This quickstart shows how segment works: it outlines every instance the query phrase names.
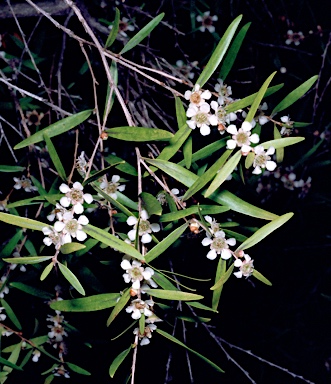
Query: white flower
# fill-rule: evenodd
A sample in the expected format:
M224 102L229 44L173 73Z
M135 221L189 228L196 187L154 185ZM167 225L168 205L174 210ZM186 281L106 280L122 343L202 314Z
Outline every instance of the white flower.
M66 370L62 364L58 366L53 369L52 372L54 376L64 376L66 378L70 378L69 371Z
M87 167L87 162L85 158L85 153L83 150L80 155L76 160L76 168L81 175L85 176Z
M59 342L63 341L63 337L68 335L64 328L61 324L57 323L58 324L50 325L46 326L52 330L49 332L48 333L48 337L53 340L51 341Z
M210 228L209 229L212 234L214 234L219 231L220 231L220 225L215 219L208 215L207 215L203 217L205 218L204 219L210 224Z
M41 352L39 350L35 349L33 352L33 354L32 361L34 362L38 362L40 355L41 357Z
M8 294L9 292L9 288L5 284L7 280L6 276L5 275L1 277L0 282L0 298L3 298L5 294Z
M272 158L268 155L273 155L275 152L275 147L270 147L265 153L263 146L259 145L254 148L255 157L253 163L253 165L254 169L252 173L255 174L261 174L262 172L261 168L265 168L269 171L274 171L277 166L276 162L269 160Z
M193 87L193 91L191 91L187 90L184 95L185 99L190 101L190 105L188 106L194 105L198 107L205 103L205 100L207 100L211 98L211 92L207 90L203 91L201 90L199 85L197 84Z
M149 324L144 328L144 332L142 335L139 331L139 328L135 328L133 332L134 334L139 336L141 346L150 344L150 340L149 340L152 336L152 332L158 327L154 324ZM147 323L147 320L146 321Z
M117 199L117 195L116 192L119 191L121 192L125 190L125 185L121 185L117 182L120 180L120 176L118 175L113 175L111 179L111 181L103 180L100 185L100 188L107 194L111 197L116 200Z
M138 235L141 236L141 240L144 244L148 243L152 241L152 237L149 233L155 232L159 232L160 230L160 225L156 223L152 223L152 225L148 220L149 216L146 210L142 210L140 219L139 224L139 228ZM136 236L137 229L138 223L138 219L134 216L130 216L127 220L127 224L131 226L134 226L134 228L128 232L128 236L131 241L134 241Z
M19 268L21 272L26 272L26 268L24 264L20 264L20 268ZM17 252L14 252L12 256L15 258L19 258L21 257L19 252L15 251ZM11 270L17 269L16 268L18 264L14 263L9 265Z
M225 124L230 124L230 122L234 121L237 119L237 115L235 113L231 112L232 113L227 113L224 107L220 105L219 104L218 102L214 101L213 100L210 104L211 108L215 111L215 115L217 119L218 129L220 133L220 134L224 134L226 129Z
M72 238L77 238L78 241L84 241L87 237L86 233L82 229L82 225L87 225L89 221L86 216L82 215L77 219L73 219L73 215L70 211L63 215L63 221L57 221L54 225L55 231L63 233L63 244L72 242Z
M232 94L232 90L231 86L227 86L223 81L222 79L218 78L217 80L218 82L215 86L214 88L217 93L218 91L219 96L218 97L218 103L221 105L228 104L232 102L233 100L234 99L230 97Z
M19 189L23 188L26 192L37 191L38 189L37 187L33 186L31 180L27 178L24 176L22 176L21 179L15 177L13 178L15 182L14 188L18 190Z
M212 249L208 252L207 256L210 260L214 260L217 256L217 254L221 254L221 258L227 260L225 259L229 259L232 255L231 251L229 249L229 245L233 247L236 243L236 240L233 238L225 239L225 234L223 231L219 231L214 234L214 239L207 237L202 240L202 245L205 246L209 246L210 244L210 249Z
M4 310L4 307L0 307L0 320L3 321L5 320L7 316L1 312Z
M295 47L296 45L297 47L304 38L304 36L302 32L301 31L297 32L293 32L293 30L288 30L287 33L287 38L285 42L288 45L292 43L294 43Z
M8 211L7 204L8 200L6 199L1 201L0 202L0 211Z
M232 134L232 139L227 141L227 149L233 149L237 147L235 146L241 147L241 151L245 156L251 149L250 144L253 143L255 144L259 142L259 137L256 133L251 135L252 124L246 121L242 123L242 127L238 130L236 126L232 124L227 129L228 133Z
M188 109L186 113L187 118L188 117L192 119L187 121L188 126L192 129L199 127L200 129L200 133L204 136L210 134L210 129L209 124L214 126L218 125L217 117L210 114L210 104L204 103L198 107L192 104Z
M289 116L282 116L280 119L284 124L281 129L280 133L284 136L288 136L292 133L293 129L293 127L294 121L291 121Z
M91 194L83 194L83 187L81 183L77 182L75 182L72 188L65 184L61 184L59 188L62 193L65 193L65 197L64 195L60 200L60 204L64 207L68 207L71 203L73 205L75 214L81 214L84 210L82 204L84 201L89 204L93 201L93 198Z
M238 272L234 272L234 275L238 278L242 278L242 276L248 277L249 276L253 273L254 270L253 261L249 255L245 254L244 255L244 260L237 258L234 263L235 268L236 267L239 267L239 271Z
M120 20L119 25L119 34L124 37L127 37L126 31L134 31L135 27L133 26L135 25L129 24L130 20L128 18L124 17ZM112 29L113 27L113 25L109 25L109 29Z
M63 219L63 215L68 212L69 212L68 210L58 203L56 203L56 206L54 210L48 215L47 214L47 219L50 221L54 221L55 217L60 221L64 220Z
M43 229L42 227L42 232L47 236L43 239L43 243L47 246L51 246L49 245L54 244L56 249L59 249L63 243L64 245L62 236L52 227L44 227Z
M218 20L218 16L214 15L215 16L210 16L210 11L206 11L203 15L198 15L196 18L197 21L202 23L202 24L199 28L199 29L201 32L205 32L205 30L207 30L211 33L215 32L215 28L213 24L213 22Z
M135 289L140 289L140 282L143 280L149 281L155 272L149 267L143 268L145 267L141 267L141 263L139 261L135 260L132 261L132 266L130 263L127 259L125 259L121 262L121 266L126 272L123 276L124 279L126 283L128 283L132 282L132 288Z
M154 305L154 304L153 300L148 300L144 301L140 299L136 299L131 301L131 305L126 308L126 312L131 314L132 312L131 317L136 320L140 318L142 313L144 313L144 315L148 317L153 315L153 313L149 308Z
M263 104L259 106L258 110L258 114L259 115L255 116L254 121L258 121L261 126L267 123L270 120L265 116L264 111L266 111L268 108L268 106L266 102L263 103Z
M281 180L284 184L285 189L294 190L294 188L299 188L303 187L304 183L305 182L301 179L302 180L296 180L296 173L295 175L292 171L291 173L283 175L281 178Z

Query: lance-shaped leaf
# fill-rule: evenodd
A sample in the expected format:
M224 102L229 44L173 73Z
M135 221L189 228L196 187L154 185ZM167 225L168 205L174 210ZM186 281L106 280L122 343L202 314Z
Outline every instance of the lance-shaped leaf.
M165 214L160 217L160 222L172 222L199 212L199 206L194 206L178 211L172 212Z
M3 365L17 370L23 371L23 369L15 364L1 357L0 358L0 364L4 364Z
M225 108L228 113L237 111L251 105L254 101L254 100L257 96L258 92L248 96L242 99L235 101L227 106ZM264 95L264 97L270 96L271 95L276 92L284 86L284 83L273 86L267 89Z
M260 89L257 94L245 119L245 121L251 122L253 119L259 107L268 87L271 81L275 75L276 71L269 76Z
M224 372L223 370L214 363L204 356L188 347L183 343L171 335L162 330L158 329L156 329L156 332L161 335L173 342L183 347L189 351L196 355L206 362L219 372Z
M177 123L178 125L178 129L186 125L187 118L186 115L186 111L183 104L182 100L179 97L175 96L175 106Z
M203 296L197 294L179 291L170 290L156 289L144 289L145 292L150 295L157 298L168 300L189 301L199 300L203 299Z
M68 254L73 253L77 251L81 250L85 248L85 245L80 243L72 242L71 243L67 243L62 245L60 249L61 253L64 254Z
M221 173L224 167L222 168L221 168L224 164L233 151L231 150L226 150L220 158L201 176L197 179L195 183L188 189L182 199L185 201L186 200L197 193L199 191L216 175L217 178L217 172ZM238 163L240 159L241 158L239 158Z
M253 246L258 243L275 230L287 222L293 215L293 213L287 213L273 220L269 223L263 226L250 237L239 246L236 251L243 250L245 250Z
M94 295L87 297L68 300L55 301L50 304L52 309L67 312L86 312L102 310L107 308L114 307L119 299L120 295L119 293L103 293L105 294Z
M287 146L294 145L306 139L303 137L288 137L286 138L282 138L268 141L260 144L261 145L262 145L264 149L267 149L272 146L273 147L276 149L283 148Z
M284 148L279 148L277 149L276 150L276 160L277 164L283 162L284 156ZM274 139L277 140L282 138L280 133L275 123L274 125L274 129L273 131Z
M258 271L254 269L252 274L255 278L259 280L265 284L269 286L272 286L272 283L259 272Z
M122 126L124 127L117 127L106 130L108 136L119 140L138 142L163 141L169 141L174 135L170 132L163 130L154 128L140 127Z
M25 257L7 258L2 259L5 261L12 264L37 264L42 262L48 260L52 259L54 256L29 256Z
M192 161L192 136L190 136L186 141L184 144L183 149L184 159L186 168L188 169L191 167Z
M226 281L228 280L232 273L234 268L234 264L231 264L231 265L225 273L221 275L219 280L217 281L215 285L210 288L212 290L216 290L225 284Z
M2 298L1 299L1 306L4 308L7 315L9 319L10 319L17 329L22 330L22 327L16 315L9 304Z
M219 74L219 78L225 81L225 80L231 69L233 65L247 32L251 24L250 22L243 26L233 41L227 53L223 63Z
M46 266L42 273L40 277L41 282L42 281L48 276L52 269L53 269L54 265L53 260L51 263Z
M58 265L60 270L63 275L69 282L80 294L85 295L85 291L84 289L75 275L70 271L68 267L67 267L63 264L58 262L57 265Z
M158 285L159 286L166 290L177 291L178 291L178 288L173 285L168 279L167 277L160 273L156 272L154 272L153 279Z
M167 249L180 237L187 227L187 223L186 223L181 226L175 230L164 239L155 246L145 255L145 259L147 263L149 263L164 252Z
M71 370L79 374L89 376L91 375L91 373L84 369L80 367L75 364L68 362L66 362L66 364L70 370Z
M88 224L88 225L84 226L84 230L88 235L113 248L118 250L123 253L133 257L139 260L144 260L144 257L134 248L130 245L111 234L101 229Z
M110 165L114 165L114 167L122 172L129 174L133 176L137 176L138 174L136 168L131 165L124 160L112 154L110 154L106 156L105 159Z
M299 165L303 163L313 155L318 149L324 141L324 139L322 139L318 142L302 156L300 158L295 164L293 168L297 168L298 166ZM315 164L313 165L316 165L316 161Z
M125 289L120 299L116 304L111 313L107 321L107 326L109 326L115 318L121 311L125 306L129 300L130 296L130 289L126 288L128 289Z
M10 256L13 252L15 248L19 241L23 239L23 230L18 230L14 236L13 236L2 250L1 253L1 257L5 257Z
M86 120L90 116L93 110L89 109L91 110L86 110L70 116L63 119L37 132L21 142L14 147L14 149L20 149L25 147L39 142L44 140L44 134L47 134L50 138L61 134L68 131L73 128L77 126Z
M0 221L1 221L20 227L29 229L42 231L43 228L48 226L48 225L38 221L23 217L21 217L14 215L10 214L0 213Z
M233 37L242 18L242 15L239 15L229 26L218 44L209 60L204 69L200 75L196 83L202 87L209 79L213 74L218 67L224 56L230 44Z
M13 287L20 290L24 292L32 295L46 300L50 300L54 295L50 293L40 289L33 287L21 282L10 282L10 287Z
M149 216L153 215L153 214L157 215L161 215L162 213L162 207L158 200L151 194L146 192L142 192L140 195L140 197L142 200L142 204L143 208L147 211Z
M28 199L21 200L8 204L7 207L8 209L23 206L35 204L41 204L39 203L46 200L46 195L42 195L44 196L38 196L32 197ZM63 195L64 194L47 194L47 197L48 201L55 201L60 199Z
M132 348L131 345L129 348L123 351L115 358L110 366L109 370L109 374L111 378L113 378L117 370L127 356L130 352Z
M135 35L129 40L120 52L120 54L125 54L123 53L127 52L136 46L151 33L151 32L160 22L164 16L164 13L161 13L161 14L157 16L152 20Z
M227 263L225 259L219 258L218 264L215 277L215 283L217 283L220 279L226 272L226 265ZM214 290L213 289L212 302L212 308L215 310L217 310L219 303L221 295L223 289L223 285L220 286L220 287Z
M200 309L214 312L218 313L219 312L215 309L208 307L203 304L202 304L199 302L191 302L187 303L187 305Z
M240 150L239 150L229 159L216 175L216 176L213 181L204 194L205 197L208 197L219 188L219 187L235 169L239 162L242 154Z
M120 161L119 163L115 163L115 164L105 168L92 174L89 178L83 181L82 185L85 186L88 184L93 182L94 181L99 179L104 175L109 172L109 171L113 166L118 164L121 163L125 163L125 161Z
M273 110L271 114L271 116L272 116L281 111L287 108L301 98L312 86L316 81L318 79L318 75L315 75L306 81L286 96Z
M115 40L119 30L120 16L120 12L118 8L116 6L115 9L115 18L113 22L111 30L108 36L105 44L105 48L109 48L113 43Z
M56 170L63 181L66 181L66 176L64 168L56 150L56 149L51 140L46 132L45 132L43 136L50 156Z
M15 172L23 172L25 169L25 167L17 166L4 165L0 165L0 172L12 173Z

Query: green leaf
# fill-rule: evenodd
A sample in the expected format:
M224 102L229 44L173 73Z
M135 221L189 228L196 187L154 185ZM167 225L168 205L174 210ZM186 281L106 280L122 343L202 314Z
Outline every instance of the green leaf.
M26 257L22 257L6 258L2 259L5 261L12 264L35 264L40 263L44 261L52 259L55 256L28 256Z
M157 298L169 300L188 301L199 300L203 299L203 296L197 294L179 291L170 290L156 289L145 289L144 291L148 294L152 296Z
M28 199L21 200L11 203L7 205L7 208L13 208L27 205L36 204L41 204L39 203L46 200L46 195L42 195L44 196L38 196L32 197ZM47 198L49 202L50 201L54 199L54 204L55 204L57 199L58 200L64 195L62 194L47 194Z
M93 295L88 297L66 300L56 301L52 302L50 306L52 309L67 312L86 312L102 310L108 308L115 306L120 295L119 293L105 293L103 294Z
M216 290L225 284L225 283L230 277L232 273L234 268L234 264L231 264L231 265L225 273L221 275L220 279L209 289L214 290Z
M130 245L111 234L101 229L88 224L88 225L84 226L84 231L90 236L113 248L118 250L123 253L133 257L139 260L144 260L144 257L134 248Z
M32 295L46 300L51 300L49 299L53 298L53 294L47 292L34 287L29 286L24 283L18 282L10 282L9 285L24 292Z
M139 208L137 203L133 201L125 195L118 191L116 192L117 196L116 202L121 204L138 212Z
M199 206L193 206L182 210L168 213L161 216L159 221L162 222L172 222L188 216L199 212Z
M157 215L161 215L162 213L162 207L158 200L151 194L146 192L143 192L139 195L142 200L142 204L143 208L147 211L149 216L153 215L153 214Z
M192 136L190 136L186 141L184 144L183 149L184 159L186 168L188 169L191 167L192 159Z
M175 230L164 239L155 246L145 255L145 259L147 263L149 263L163 253L167 249L180 237L187 227L187 223L184 223L184 224Z
M55 147L52 142L47 133L45 132L43 136L46 143L49 154L54 165L56 170L63 181L66 181L66 176L64 168L56 150Z
M276 71L269 76L260 89L257 93L257 94L245 119L245 121L250 122L252 121L259 107L268 87L271 81L275 75Z
M15 364L12 363L5 359L1 357L0 358L0 364L2 364L8 367L18 370L23 371L23 369Z
M218 264L215 277L215 284L226 272L226 265L227 263L225 259L219 258ZM212 301L212 308L215 310L217 310L219 303L221 295L223 289L223 285L222 285L218 288L213 290Z
M83 181L82 185L84 186L88 184L93 182L94 181L99 179L109 171L113 166L113 165L110 166L105 168L92 174L89 178ZM124 163L124 161L121 162Z
M252 274L255 278L259 280L265 284L269 286L272 286L272 283L259 272L258 271L254 269Z
M66 365L73 371L79 374L89 376L91 375L91 373L84 369L72 363L66 362Z
M124 290L122 295L119 300L116 304L111 313L107 321L107 326L109 326L115 318L121 311L125 306L129 300L130 298L130 289L128 288Z
M120 16L120 12L118 8L116 6L115 8L115 17L114 21L112 25L112 28L108 36L105 44L105 48L109 48L113 43L115 40L119 30Z
M8 303L2 298L1 299L1 306L4 307L6 313L9 318L15 326L17 329L22 330L22 327L17 317L12 309Z
M75 252L83 249L87 247L84 244L73 242L69 243L67 243L62 245L60 249L61 253L64 254L68 254L73 253Z
M185 201L186 200L197 193L199 191L214 177L221 168L224 164L233 151L231 150L226 150L220 158L201 176L197 179L195 183L188 189L182 199ZM239 162L240 158L238 161Z
M58 262L57 265L58 265L61 272L64 276L69 282L80 294L85 295L85 293L84 289L75 275L63 264Z
M1 253L1 257L5 257L11 255L15 249L15 248L19 241L23 239L23 230L18 230L15 234L9 241L6 245L2 250Z
M252 104L258 93L254 93L254 94L248 96L242 99L235 101L227 106L225 108L228 113L238 111L236 110L242 109ZM270 96L272 94L276 92L284 86L283 82L282 84L277 85L271 87L267 89L264 95L264 97Z
M283 162L284 156L284 148L279 148L277 149L276 150L276 160L277 164ZM275 140L280 139L281 139L281 135L275 123L274 125L274 132L273 130L274 138Z
M284 147L296 144L306 139L303 137L286 137L288 138L284 138L272 140L259 144L262 145L264 149L267 149L271 147L271 146L275 148L275 149L284 148Z
M267 236L281 226L287 222L293 215L293 213L287 213L273 220L269 223L265 225L257 231L250 237L238 247L236 251L243 250L245 250L253 246L258 243Z
M189 302L191 303L187 303L187 305L200 309L214 312L218 313L219 312L215 309L208 307L204 305L199 302Z
M106 156L105 159L110 165L119 164L114 167L122 172L129 174L133 176L137 176L138 174L136 168L131 165L124 160L119 157L118 157L114 155L110 154Z
M120 52L120 54L123 54L127 52L136 46L151 33L151 32L160 22L163 18L165 13L161 13L161 14L157 16L152 20L135 35L129 40Z
M86 120L90 116L93 110L89 109L91 110L86 110L65 118L37 132L21 142L14 147L14 149L20 149L33 144L43 141L44 137L44 134L47 134L49 138L56 136L68 131L73 128L77 126Z
M46 266L40 277L40 280L43 281L48 275L51 271L54 265L53 261L47 266Z
M241 158L242 154L240 150L239 150L229 159L216 175L216 176L213 181L210 185L207 190L204 194L205 197L208 197L219 188L219 187L233 171L235 169L239 162Z
M189 351L196 355L206 362L219 372L224 372L223 370L214 363L199 353L186 346L185 344L181 342L177 339L171 335L162 330L158 329L156 329L156 332L161 335L173 342L183 347Z
M202 87L206 83L213 74L219 65L223 58L229 46L239 24L242 18L242 15L239 15L230 25L227 29L214 51L208 62L204 68L197 81L195 82Z
M131 345L130 347L122 352L115 358L110 366L109 370L109 374L111 378L113 378L117 370L127 356L130 352L132 348Z
M48 226L48 225L38 221L23 217L20 217L15 215L3 213L0 213L0 221L2 221L6 223L29 229L42 231L43 228Z
M111 78L113 81L113 85L112 85L108 82L107 88L107 92L103 117L103 120L106 121L109 114L111 110L115 100L116 93L114 92L114 88L117 87L118 81L118 72L117 65L116 61L112 60L110 68L110 74ZM110 96L112 98L109 100Z
M276 106L273 110L271 114L271 116L273 116L277 113L287 108L301 98L312 86L316 81L318 79L318 75L315 75L306 81L290 93L278 104Z
M167 277L162 274L155 271L154 270L153 279L158 285L159 286L166 290L177 291L178 291L178 288L173 285L168 279Z
M162 141L168 141L175 136L170 132L163 130L155 128L139 127L123 126L104 130L107 132L108 136L119 140L123 140L129 142L139 142Z
M182 100L179 97L175 96L175 103L176 117L178 126L178 130L179 129L186 125L187 118L186 115L186 111L183 104Z
M233 41L227 53L223 63L218 77L224 81L229 73L233 65L247 32L251 24L250 22L243 26Z
M0 165L0 172L10 172L8 173L17 172L23 172L25 169L25 167L17 166L4 165Z

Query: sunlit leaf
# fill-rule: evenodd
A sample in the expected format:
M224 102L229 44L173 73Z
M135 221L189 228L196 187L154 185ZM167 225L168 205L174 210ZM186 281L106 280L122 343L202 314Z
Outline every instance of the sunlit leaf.
M125 54L123 53L127 52L136 46L151 33L151 32L160 22L164 16L164 13L161 13L161 14L157 16L152 20L135 35L128 41L120 52L120 54Z
M215 277L215 284L219 281L222 276L226 273L226 265L227 263L225 259L219 258L218 264ZM219 303L221 295L223 289L223 285L220 285L219 287L213 290L212 301L212 309L217 310Z
M166 290L177 291L178 291L178 288L173 285L169 280L167 277L162 274L155 271L153 277L153 279L158 285L159 286Z
M272 286L272 283L259 272L258 271L254 269L252 274L254 277L262 282L267 285Z
M139 142L162 141L169 141L174 135L170 132L163 130L154 128L138 127L124 126L122 127L117 127L106 130L108 136L119 140L123 140L129 142L133 141L134 142Z
M104 175L109 172L110 169L115 165L120 164L118 163L116 163L115 164L105 168L100 171L94 173L87 179L83 181L82 185L84 186L88 184L93 182L94 181L99 179ZM120 163L124 163L125 163L125 161L121 161Z
M170 290L154 289L144 289L145 292L150 295L157 298L169 300L191 301L195 300L199 300L203 299L203 296L197 294L179 291Z
M225 273L221 275L219 280L209 289L214 290L215 290L219 288L225 284L225 283L230 277L232 273L234 268L234 264L230 264L232 265L227 269Z
M68 131L73 128L77 126L86 120L90 116L93 110L89 109L91 110L86 110L65 118L43 129L42 129L16 145L13 149L20 149L33 144L43 141L45 132L50 138L61 134Z
M233 37L242 18L242 15L239 15L230 25L225 32L205 67L196 82L201 88L206 83L213 74L218 67L224 56L230 44Z
M53 268L54 264L53 261L48 265L46 266L40 277L41 282L42 281L46 278Z
M118 8L116 6L115 8L115 18L112 24L112 27L110 32L108 36L105 44L105 48L109 48L113 43L114 42L119 31L120 16L120 12Z
M94 295L87 297L68 300L53 301L50 305L52 309L61 311L66 312L86 312L102 310L107 308L114 307L119 299L120 295L119 293L106 293L102 294Z
M67 267L63 264L58 262L57 264L60 270L63 275L69 282L80 294L85 295L85 291L81 284L75 275L70 271L68 267Z
M105 156L105 160L111 165L118 164L114 166L114 167L122 172L129 174L133 176L137 176L138 174L136 168L131 165L126 161L112 154L108 154L110 155Z
M132 348L131 345L129 348L123 351L115 358L110 366L109 370L109 374L111 378L113 378L117 370L127 356L130 352Z
M285 147L276 149L276 160L277 164L281 163L283 161L284 157L284 148ZM273 132L275 141L276 140L281 139L281 135L275 123L274 126L274 130Z
M183 103L180 97L175 96L175 104L176 116L178 128L179 129L184 126L186 125L187 118L186 115L186 111L184 107Z
M31 219L14 215L10 214L2 213L0 211L0 221L2 221L8 224L10 224L18 226L24 228L41 231L44 227L48 226L48 225L38 221Z
M271 233L284 224L294 215L290 212L281 216L276 219L273 220L269 223L265 225L257 231L250 237L238 247L236 251L243 250L245 250L253 246L258 243Z
M47 146L48 152L54 165L56 170L63 181L66 181L66 176L64 168L56 150L56 149L47 133L45 132L43 136L44 139Z
M111 313L107 321L107 326L109 326L115 318L121 311L125 306L129 300L130 296L130 288L129 290L128 288L124 290L122 295L119 300L116 304Z
M48 260L52 259L54 256L28 256L26 257L22 257L6 258L2 259L5 261L12 264L37 264L42 262Z
M306 139L303 137L288 137L286 138L282 138L268 141L260 144L261 145L262 145L264 149L267 149L271 147L274 147L275 149L282 148L292 145L296 144Z
M60 249L61 253L64 254L68 254L81 250L85 248L85 245L80 243L72 242L71 243L67 243L62 245Z
M103 119L106 121L109 114L111 110L115 100L116 93L114 92L114 88L117 87L118 81L118 72L117 65L116 61L112 60L110 67L110 74L113 84L108 83L107 88L107 93L105 102L105 106L104 110ZM110 100L108 99L111 98Z
M224 372L223 370L214 363L204 356L188 347L183 343L171 335L162 330L158 329L156 329L156 332L161 335L173 342L183 347L189 351L193 353L199 357L210 365L219 372Z
M287 108L301 98L312 86L316 81L318 79L318 75L315 75L306 81L290 93L278 104L276 106L273 110L271 114L272 116L281 111Z
M10 362L7 360L1 357L0 358L0 364L4 364L2 365L18 370L23 371L23 369L15 364Z
M209 311L216 312L218 313L219 312L215 309L208 307L204 305L199 302L191 302L187 303L187 305L200 309Z

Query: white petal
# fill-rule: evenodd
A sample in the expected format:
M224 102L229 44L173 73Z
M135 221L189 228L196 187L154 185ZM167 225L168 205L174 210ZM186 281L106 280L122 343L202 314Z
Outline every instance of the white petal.
M49 221L53 221L55 219L55 215L56 214L52 213L48 215L47 218Z
M149 216L146 210L142 210L141 213L141 218L144 220L148 220Z
M202 124L201 129L200 127L200 131L201 135L205 136L209 135L211 131L209 126L205 124Z
M241 148L242 154L246 156L252 149L251 147L247 145L243 145Z
M188 120L190 121L186 121L186 122L189 127L189 128L194 129L196 128L196 122L193 120Z
M47 246L49 246L53 243L51 239L48 237L47 237L43 239L43 243Z
M252 173L257 175L262 173L262 171L260 167L259 166L255 167L255 168L252 172Z
M132 241L134 241L136 237L136 230L134 229L132 230L130 230L127 235L128 235L128 238Z
M241 128L245 131L246 131L246 132L251 130L252 128L252 124L250 122L246 121L245 120L242 124Z
M120 176L118 175L113 175L111 180L113 183L117 183L120 179Z
M139 280L135 280L132 285L132 288L136 290L140 289L140 281Z
M209 113L210 111L210 105L208 103L204 103L200 105L200 111L204 113Z
M277 166L276 162L272 161L268 161L267 160L266 165L267 170L272 171L274 171Z
M137 309L136 309L134 310L133 311L133 312L131 316L132 318L138 320L136 319L140 319L141 315L141 312Z
M89 222L88 218L84 215L82 215L77 219L79 220L77 220L79 224L83 225L87 225Z
M260 139L258 134L255 133L253 134L249 137L250 141L250 142L255 143L255 144L259 142Z
M150 225L153 232L159 232L160 230L160 225L157 223L153 223Z
M83 231L81 230L77 230L76 232L76 236L77 240L82 241L83 241L87 238L87 234Z
M228 238L230 239L226 240L226 243L231 246L234 246L236 243L236 239L234 238Z
M233 124L232 124L228 126L226 130L228 133L233 134L237 134L238 131L236 126Z
M65 227L65 223L59 221L55 222L54 227L54 228L57 232L61 232L64 228Z
M189 107L186 113L186 115L187 117L191 117L195 116L198 111L198 108L194 105L193 105Z
M127 222L127 224L131 226L136 224L138 221L136 217L134 216L129 216L126 222Z
M192 92L188 90L186 92L185 90L184 97L186 100L190 100L190 99Z
M215 27L213 26L208 26L207 29L208 29L210 33L214 33L215 31Z
M264 151L264 150L263 146L259 145L255 147L254 150L255 154L258 155L263 153Z
M202 243L203 246L208 246L213 242L212 239L209 238L207 237L203 239L201 243Z
M217 254L215 250L210 250L207 255L206 257L211 260L214 260L217 256Z
M68 207L70 204L70 200L65 196L60 199L60 204L64 207Z
M140 343L141 346L147 345L151 342L150 341L147 337L143 337Z
M52 233L52 229L49 227L46 227L42 228L42 233L43 231L44 235L50 235L48 234Z
M73 208L75 213L78 214L79 214L83 213L84 209L83 205L80 203L76 203Z
M233 273L237 278L242 278L242 272L240 271Z
M131 279L130 275L126 273L127 274L123 274L124 281L127 283L130 283Z
M72 241L72 239L70 234L68 233L67 233L63 236L62 237L62 243L64 244L73 242Z
M125 270L128 270L132 268L131 263L126 259L125 259L121 262L120 266Z
M221 253L221 257L222 259L227 260L227 259L231 258L232 255L230 250L228 249L223 249Z
M151 276L150 272L145 270L142 274L145 280L149 280L151 277Z
M201 93L201 97L204 99L210 99L212 95L211 96L211 92L208 90L206 90Z
M229 139L227 142L227 147L228 149L232 149L236 148L236 146L237 144L235 140Z
M207 222L211 224L213 220L211 216L207 215L205 216L204 217L204 218Z
M70 190L69 186L63 183L62 183L59 188L59 189L62 193L66 193L70 191Z
M93 196L92 195L87 193L88 194L84 194L83 196L83 200L84 198L85 202L89 204L92 203L93 199Z
M212 101L210 104L212 109L216 110L214 111L216 112L218 108L219 105L218 104L216 101Z
M126 186L127 185L121 185L116 188L121 192L125 190Z
M271 148L270 146L266 153L268 155L273 155L275 152L275 148L271 146Z
M74 184L73 182L73 187L74 189L83 190L83 187L81 183L79 182L75 182Z
M241 259L236 259L234 263L234 266L237 267L241 267L243 263Z
M141 238L142 243L147 244L145 243L149 243L153 240L152 239L151 235L147 233L148 234L144 234Z
M209 118L209 123L214 126L218 125L218 119L216 115L211 115Z
M259 119L259 124L262 125L266 124L269 120L268 119L266 116L260 116Z

